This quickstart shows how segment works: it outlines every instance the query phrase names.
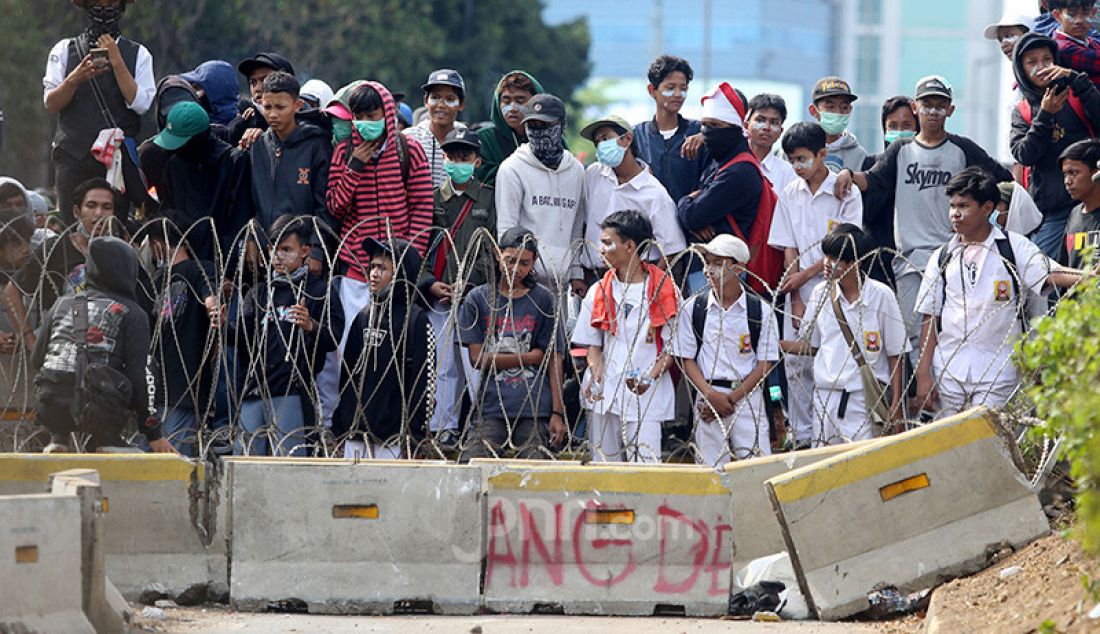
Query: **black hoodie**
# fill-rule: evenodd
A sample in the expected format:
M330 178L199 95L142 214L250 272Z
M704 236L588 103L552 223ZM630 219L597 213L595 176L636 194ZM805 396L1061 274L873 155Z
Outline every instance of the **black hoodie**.
M85 291L88 301L88 328L85 335L90 359L106 359L111 366L126 375L131 385L130 406L148 440L157 440L161 435L159 424L151 415L147 387L147 367L151 338L148 316L135 300L139 266L137 254L129 244L114 237L99 237L90 242L85 270L87 285ZM35 374L36 395L38 399L64 403L74 398L75 384L76 336L73 320L73 294L64 296L44 315L31 360L31 372Z
M251 184L253 213L266 232L278 217L285 214L318 216L335 231L339 228L329 214L326 199L329 166L332 152L331 130L299 120L297 127L284 142L269 128L250 149L251 163Z
M1065 149L1076 142L1091 137L1088 128L1067 101L1059 113L1051 114L1040 108L1044 92L1035 86L1022 68L1022 53L1037 47L1049 47L1054 53L1057 64L1057 45L1053 39L1036 33L1026 33L1015 45L1013 56L1013 70L1020 89L1031 110L1031 125L1020 112L1020 103L1013 109L1010 142L1012 154L1019 163L1031 169L1029 191L1044 217L1065 217L1075 204L1066 191L1058 158ZM1080 101L1093 129L1100 132L1100 93L1092 83L1087 74L1071 70L1071 91Z
M371 303L354 318L344 347L340 403L334 415L332 431L339 439L349 432L356 435L369 431L369 441L384 444L399 433L418 438L423 437L425 424L432 412L431 399L434 392L434 339L427 314L422 305L424 284L415 282L422 268L422 258L406 240L394 239L387 249L398 259L392 284L380 294L372 296Z
M716 233L734 233L729 218L736 222L743 235L748 236L756 216L763 187L762 177L759 170L750 163L738 163L722 170L724 165L741 153L751 152L747 139L742 138L723 156L712 155L712 160L705 170L696 189L700 192L696 197L684 196L678 202L677 216L683 229L689 233L712 227Z

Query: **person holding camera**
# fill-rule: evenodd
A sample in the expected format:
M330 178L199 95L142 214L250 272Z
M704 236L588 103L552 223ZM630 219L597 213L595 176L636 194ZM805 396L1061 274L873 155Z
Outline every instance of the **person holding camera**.
M1047 256L1065 263L1063 239L1068 218L1075 204L1064 186L1060 158L1063 151L1078 141L1095 137L1100 127L1100 92L1085 73L1061 66L1057 41L1037 33L1027 33L1018 40L1013 53L1013 70L1023 98L1012 112L1010 147L1015 160L1027 169L1027 187L1044 218L1032 239Z
M73 4L85 10L88 26L80 35L62 40L51 49L43 79L45 107L48 113L59 115L52 151L60 209L66 224L72 224L71 195L77 185L95 177L104 177L107 168L92 156L91 149L103 129L120 128L127 138L136 138L140 135L141 117L151 106L156 90L152 57L146 47L120 35L121 18L131 0L72 0Z

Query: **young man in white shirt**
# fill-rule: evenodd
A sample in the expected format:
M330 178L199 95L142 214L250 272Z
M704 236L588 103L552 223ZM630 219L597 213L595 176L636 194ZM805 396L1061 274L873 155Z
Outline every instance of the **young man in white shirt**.
M674 334L673 323L679 308L679 295L672 276L642 259L643 248L652 240L652 228L647 218L637 211L620 211L610 215L601 224L601 254L611 268L603 278L589 289L583 301L572 338L574 344L587 346L588 370L583 381L583 398L588 414L588 438L592 461L658 462L661 457L662 423L674 417L674 386L667 371L671 363L670 346Z
M783 132L783 126L787 117L787 110L785 102L779 95L763 93L755 96L748 102L747 133L751 150L760 163L765 176L771 181L774 191L780 195L797 176L790 163L773 152L774 144L778 142Z
M789 294L783 332L790 339L798 338L807 331L801 325L814 289L824 278L824 256L821 246L822 240L834 227L844 223L860 226L862 222L862 199L858 192L850 191L841 199L834 192L836 174L827 167L826 131L817 123L801 122L794 125L783 138L783 149L797 176L780 195L769 237L769 245L783 250L786 273L780 288L781 293ZM814 389L813 363L810 359L794 356L784 361L788 385L788 416L794 430L796 445L803 445L815 441L812 396Z
M813 365L815 427L813 445L817 446L869 439L873 436L871 413L876 404L870 399L878 397L865 393L860 368L860 360L870 368L876 380L886 386L884 398L889 420L895 422L902 418L903 393L902 356L908 351L909 345L897 300L891 288L864 275L860 265L870 251L868 238L858 226L846 223L836 226L821 243L828 275L813 291L805 322L809 340L780 342L784 351L793 354L814 354ZM837 313L842 316L861 357L857 360Z
M635 138L628 123L620 117L612 115L591 123L581 130L581 136L596 145L597 161L587 168L585 186L588 213L582 262L587 274L601 276L606 272L607 266L599 252L600 222L616 211L635 210L641 212L650 222L654 232L654 239L643 259L667 270L677 255L686 248L686 239L676 218L676 206L665 188L649 170L647 165L637 158Z
M1028 301L1046 301L1037 295L1051 277L1050 262L1026 237L994 227L989 219L1001 197L995 179L978 167L961 170L947 183L946 192L950 199L950 221L956 235L945 245L935 250L929 259L918 296L917 308L922 317L920 359L917 369L917 405L944 417L978 405L997 407L1007 402L1018 385L1018 374L1011 358L1013 347L1026 328Z
M677 321L674 354L682 365L685 375L698 392L695 402L696 421L694 435L697 463L718 468L732 460L770 454L769 424L762 387L765 379L779 359L779 334L774 312L761 298L746 291L739 280L750 257L749 248L742 240L727 234L721 234L699 248L704 253L709 290L689 299L683 304Z

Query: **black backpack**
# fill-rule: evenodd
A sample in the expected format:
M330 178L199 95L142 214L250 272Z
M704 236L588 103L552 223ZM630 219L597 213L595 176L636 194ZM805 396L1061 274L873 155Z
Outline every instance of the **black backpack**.
M758 347L762 324L762 299L757 295L743 288L746 299L747 318L752 349L755 353ZM710 291L708 289L695 295L692 316L692 326L697 352L701 346L704 332L707 314L707 303Z
M127 376L110 365L108 360L92 360L87 349L88 313L88 297L80 293L74 296L72 305L74 332L77 347L75 377L75 391L70 410L77 427L122 427L128 423L133 414L130 403L132 391L132 384Z

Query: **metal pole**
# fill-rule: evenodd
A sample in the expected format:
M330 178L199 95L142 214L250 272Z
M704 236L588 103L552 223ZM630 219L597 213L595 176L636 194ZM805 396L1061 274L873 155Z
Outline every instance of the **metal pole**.
M710 85L711 68L711 32L712 10L712 0L703 0L703 60L702 64L703 84L705 89L709 89Z

